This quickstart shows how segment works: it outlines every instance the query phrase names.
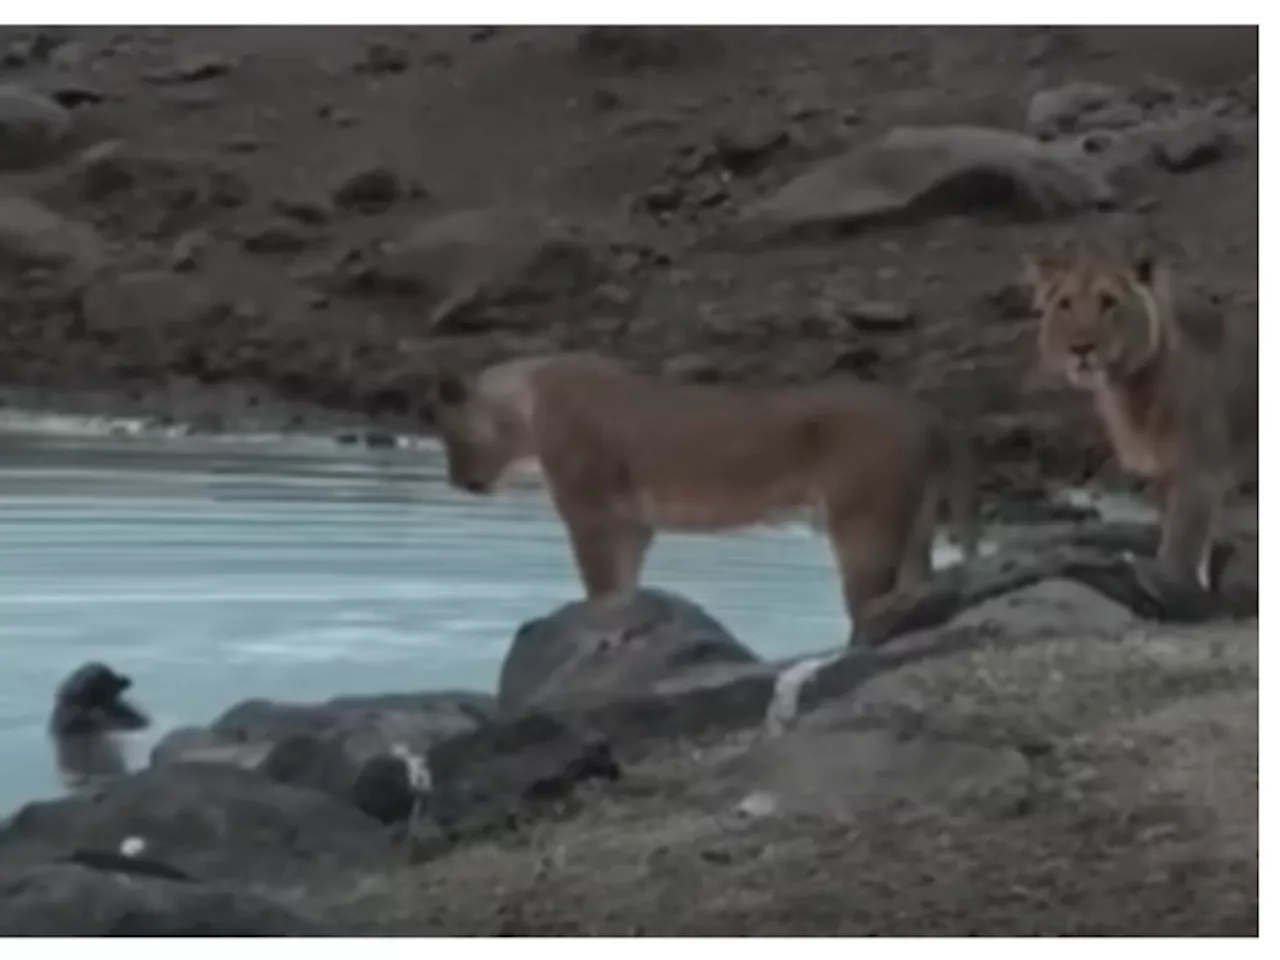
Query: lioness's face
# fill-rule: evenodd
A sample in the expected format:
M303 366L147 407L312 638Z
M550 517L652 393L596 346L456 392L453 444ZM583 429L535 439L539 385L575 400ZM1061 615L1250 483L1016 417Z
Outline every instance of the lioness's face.
M434 406L437 431L446 453L449 484L455 488L477 495L490 494L506 472L519 456L523 429L501 410L492 408L471 384L454 377L446 377L438 386Z
M1040 348L1045 359L1062 370L1070 384L1083 389L1094 389L1127 372L1139 358L1149 356L1157 335L1156 303L1151 287L1154 265L1148 260L1120 264L1083 253L1059 254L1037 256L1027 263L1027 279L1039 325Z

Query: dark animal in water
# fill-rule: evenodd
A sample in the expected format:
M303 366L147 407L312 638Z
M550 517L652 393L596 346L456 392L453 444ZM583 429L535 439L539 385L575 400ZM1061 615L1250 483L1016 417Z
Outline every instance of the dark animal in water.
M148 716L122 695L132 686L132 680L101 663L92 662L82 666L64 679L55 693L54 706L49 723L49 733L54 742L56 763L60 777L67 788L75 789L128 773L127 764L118 738L120 734L142 730L151 725Z

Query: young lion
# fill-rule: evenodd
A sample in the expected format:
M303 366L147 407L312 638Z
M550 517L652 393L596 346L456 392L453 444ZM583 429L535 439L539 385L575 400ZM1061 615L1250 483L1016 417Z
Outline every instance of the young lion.
M1039 348L1046 365L1061 371L1074 387L1091 393L1117 459L1124 468L1150 481L1162 519L1157 562L1165 575L1209 589L1209 562L1214 536L1227 495L1238 481L1256 477L1258 397L1257 325L1246 318L1230 319L1204 307L1176 302L1170 266L1145 252L1119 257L1083 246L1033 255L1026 261L1026 277L1039 318Z
M562 353L498 363L469 380L447 375L438 385L434 403L437 427L446 451L451 485L485 495L517 461L536 460L567 532L585 593L591 599L636 588L647 549L656 530L721 530L767 521L793 510L813 507L826 528L840 571L847 610L854 624L866 622L894 589L908 587L931 575L930 552L940 504L944 499L966 559L975 551L976 527L972 459L967 446L949 437L927 409L883 386L850 379L802 386L759 388L682 384L643 376L610 359L590 353Z

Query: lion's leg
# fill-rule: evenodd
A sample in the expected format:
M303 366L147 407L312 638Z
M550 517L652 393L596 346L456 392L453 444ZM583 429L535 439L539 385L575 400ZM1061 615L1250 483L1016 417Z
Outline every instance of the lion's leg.
M591 512L569 511L562 514L579 577L587 599L596 599L622 591L629 586L621 570L619 538L623 531L615 521L606 514Z
M874 616L877 610L894 592L910 533L907 524L895 524L893 516L887 517L875 510L866 510L837 516L829 519L828 532L839 569L845 603L855 640L861 625L867 624Z
M620 524L616 544L616 569L618 582L632 589L638 586L646 554L654 536L654 530L649 526L638 523Z
M1214 531L1223 497L1220 485L1205 477L1192 475L1174 479L1168 486L1164 501L1160 541L1157 552L1157 563L1169 574L1186 582L1195 581L1207 590Z
M937 524L939 505L939 492L935 486L931 486L923 498L913 524L897 574L896 589L908 590L928 580L933 574L932 557L933 543Z

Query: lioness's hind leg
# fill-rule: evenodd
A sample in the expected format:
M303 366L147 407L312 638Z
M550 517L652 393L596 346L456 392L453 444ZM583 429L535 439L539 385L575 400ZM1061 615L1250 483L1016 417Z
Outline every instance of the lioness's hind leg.
M936 487L931 486L923 498L910 532L898 571L896 586L898 590L910 589L928 580L933 574L932 558L933 544L938 519L940 494Z
M828 532L839 569L843 593L852 631L856 634L860 625L873 617L880 603L894 593L908 544L909 532L905 523L895 523L874 510L834 517L829 519Z

